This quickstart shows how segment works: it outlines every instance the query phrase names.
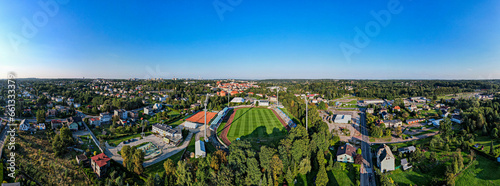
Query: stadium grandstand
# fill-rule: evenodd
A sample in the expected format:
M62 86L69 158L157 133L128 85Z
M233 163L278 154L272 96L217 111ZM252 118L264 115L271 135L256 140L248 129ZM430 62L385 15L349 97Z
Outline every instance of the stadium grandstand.
M272 109L275 110L278 115L285 121L290 128L295 128L297 126L290 117L285 114L282 110L276 107Z
M230 109L229 107L225 107L222 111L220 111L212 122L211 121L210 128L211 130L216 131L218 127L222 121L224 117L228 112Z

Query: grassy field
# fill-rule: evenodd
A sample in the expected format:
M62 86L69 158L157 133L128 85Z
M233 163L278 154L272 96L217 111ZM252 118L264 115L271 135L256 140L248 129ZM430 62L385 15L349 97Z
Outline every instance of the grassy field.
M271 110L264 108L243 108L236 111L235 116L227 137L231 142L239 138L243 139L256 138L267 140L271 140L277 137L285 135L284 128L278 119Z
M355 164L350 164L354 166L350 168L346 168L345 170L333 170L328 172L328 175L329 181L328 185L336 185L340 186L351 185L356 185L356 179L357 181L356 175L359 170L360 166ZM347 164L346 163L342 163L342 164L346 164L345 166L347 166ZM341 162L337 162L335 163L339 163Z
M490 152L491 142L491 138L487 136L482 136L481 133L477 132L475 133L479 135L478 136L475 141L474 144L479 144L485 147L484 148L483 150L480 150L480 148L477 148L477 149L486 153L488 153ZM496 150L496 157L498 157L499 150L500 146L500 141L496 140L493 140L493 143Z
M475 162L467 170L463 171L461 175L457 176L456 183L457 186L483 185L500 185L500 163L495 162L486 158L482 156L478 155Z

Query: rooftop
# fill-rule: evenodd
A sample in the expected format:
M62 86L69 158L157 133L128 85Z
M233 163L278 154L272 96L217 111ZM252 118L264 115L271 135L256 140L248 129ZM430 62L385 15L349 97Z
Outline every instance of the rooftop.
M100 167L102 167L106 165L111 159L103 153L99 154L90 158Z

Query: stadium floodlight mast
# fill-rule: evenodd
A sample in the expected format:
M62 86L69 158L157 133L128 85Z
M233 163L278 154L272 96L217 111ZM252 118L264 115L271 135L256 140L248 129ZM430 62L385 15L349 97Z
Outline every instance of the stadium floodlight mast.
M281 88L277 87L277 105L279 108L279 89Z
M207 132L206 134L207 128L207 108L206 108L208 103L209 95L207 92L205 103L204 101L204 105L205 123L204 135L204 138L206 142L208 141L207 136Z
M305 97L306 111L306 132L308 129L308 103L307 98L308 100L307 95L303 96Z

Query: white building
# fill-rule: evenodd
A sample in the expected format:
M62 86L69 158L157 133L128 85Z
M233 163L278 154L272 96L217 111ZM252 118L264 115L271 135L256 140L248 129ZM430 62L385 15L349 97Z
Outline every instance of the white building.
M156 110L161 110L162 109L162 105L158 103L156 103L153 105L153 109Z
M337 161L340 162L350 163L354 163L354 158L356 154L356 147L355 147L348 143L347 143L344 145L339 147L337 153Z
M152 127L152 131L153 133L157 133L161 136L163 137L176 138L182 138L182 132L178 130L174 129L170 126L165 124L154 124Z
M106 113L100 113L100 117L99 118L102 124L103 123L107 123L111 121L112 119L112 117L110 113L108 112L104 112Z
M22 120L19 126L19 130L24 131L28 131L30 127L29 121L25 121L27 120L26 119Z
M345 124L350 123L351 119L352 116L350 115L336 115L335 120L334 118L334 123L343 123Z
M236 97L232 99L231 102L234 103L244 103L245 101L245 99L240 97Z
M202 158L206 156L205 145L203 141L199 140L195 142L195 157L197 158L202 157Z
M395 158L392 153L392 152L388 146L384 144L378 149L377 156L377 164L381 171L383 172L394 171L395 169Z
M149 108L147 107L145 107L143 113L149 115L151 114L151 112Z
M259 107L260 106L269 106L269 101L267 100L255 100L254 103L255 106L258 102Z

